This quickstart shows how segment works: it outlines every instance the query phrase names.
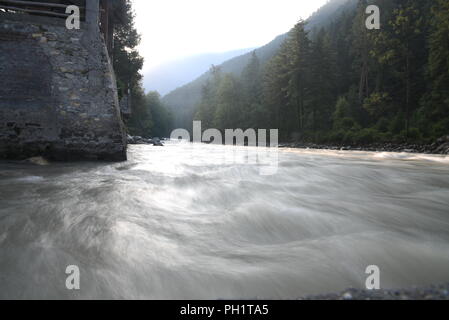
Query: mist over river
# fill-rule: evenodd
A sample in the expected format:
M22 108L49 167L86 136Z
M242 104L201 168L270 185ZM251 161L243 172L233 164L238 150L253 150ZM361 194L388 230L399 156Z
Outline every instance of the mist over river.
M247 157L252 148L167 143L166 147L130 146L128 163L51 163L47 167L14 162L0 162L0 298L125 299L165 299L296 298L306 295L340 291L350 287L365 288L366 266L377 265L380 269L381 288L393 288L449 282L449 157L434 155L279 149L277 171L272 175L261 175L261 163L248 164ZM80 291L66 290L66 268L71 264L80 268ZM232 159L224 157L230 152L234 153Z

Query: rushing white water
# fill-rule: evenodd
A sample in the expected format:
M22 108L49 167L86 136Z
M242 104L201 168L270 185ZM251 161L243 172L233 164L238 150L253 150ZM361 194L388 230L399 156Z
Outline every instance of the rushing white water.
M304 295L339 291L349 287L364 288L366 277L365 270L368 265L378 265L381 271L381 287L388 288L449 282L449 158L442 156L382 153L299 150L280 150L278 172L270 176L261 175L259 165L245 163L246 149L211 145L169 144L162 148L147 146L130 146L128 162L112 164L96 163L57 163L42 167L8 162L0 162L0 298L146 298L153 299L296 298ZM78 265L81 273L81 289L77 291L66 290L67 265ZM233 148L236 160L223 162L222 155Z

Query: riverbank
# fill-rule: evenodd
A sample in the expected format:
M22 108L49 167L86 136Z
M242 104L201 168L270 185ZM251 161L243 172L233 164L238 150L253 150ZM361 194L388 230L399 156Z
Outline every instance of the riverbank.
M417 153L430 154L449 155L449 136L445 136L437 140L435 143L426 145L399 143L377 143L362 145L329 144L320 144L301 142L280 143L278 147L282 148L314 149L325 150L332 150L355 151L385 152L398 152Z
M128 135L127 139L127 143L130 145L147 145L160 146L164 146L160 139L159 138L155 138L149 139L143 138L139 136L130 136Z
M369 290L349 289L340 293L319 295L302 298L299 300L449 300L449 283L445 284L439 285L433 285L425 287L414 287L406 289L376 290Z

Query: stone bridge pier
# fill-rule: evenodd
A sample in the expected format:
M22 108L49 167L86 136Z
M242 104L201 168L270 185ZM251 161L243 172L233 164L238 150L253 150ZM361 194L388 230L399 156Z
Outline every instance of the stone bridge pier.
M68 30L65 25L65 19L33 15L0 12L0 158L21 159L42 155L51 159L67 161L84 159L91 160L108 160L119 161L126 160L126 135L120 112L115 77L103 37L99 30L99 0L88 0L86 4L86 19L81 23L81 30Z

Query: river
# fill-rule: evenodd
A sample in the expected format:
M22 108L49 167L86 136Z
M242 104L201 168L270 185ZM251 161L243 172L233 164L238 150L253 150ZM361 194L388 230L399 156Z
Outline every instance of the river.
M340 291L348 287L365 288L367 265L379 266L381 288L393 288L449 282L449 157L413 154L304 150L285 149L276 152L277 170L270 175L261 174L261 163L247 163L247 152L252 148L167 143L166 147L130 146L128 163L51 163L44 167L15 162L0 162L0 298L65 299L200 299L295 298L306 295ZM67 290L66 285L66 269L71 264L80 269L80 290ZM233 157L223 158L232 151Z

